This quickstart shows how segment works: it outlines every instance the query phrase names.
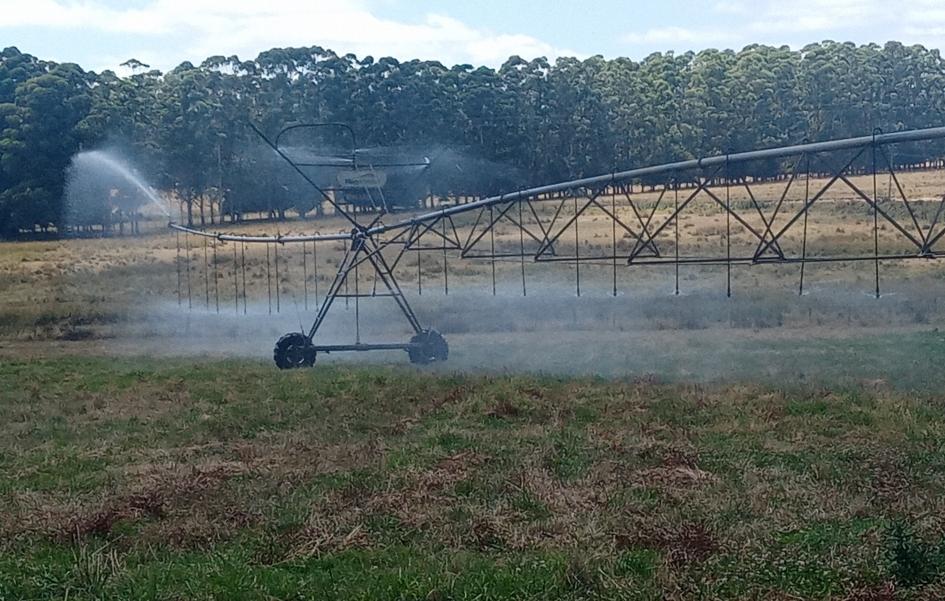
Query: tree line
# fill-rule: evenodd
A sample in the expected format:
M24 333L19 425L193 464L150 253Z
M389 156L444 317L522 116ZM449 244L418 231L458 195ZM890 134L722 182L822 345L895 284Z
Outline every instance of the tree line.
M597 57L526 60L513 55L499 69L463 64L448 67L438 62L340 55L320 47L272 49L249 61L214 55L198 66L187 62L164 74L132 59L129 76L87 71L74 64L45 61L10 47L0 52L0 237L43 230L64 231L64 183L74 153L114 142L136 157L155 186L179 198L187 220L217 220L220 212L268 211L276 217L291 208L303 213L315 208L314 198L295 175L276 168L272 155L261 151L249 123L271 136L293 122L344 122L354 128L358 145L459 149L487 171L501 171L517 185L551 182L648 164L800 142L805 139L827 139L943 124L945 112L945 64L938 50L895 43L860 45L828 41L800 48L752 45L740 50L654 53L642 60ZM492 178L487 175L469 189L439 191L443 193L482 194Z

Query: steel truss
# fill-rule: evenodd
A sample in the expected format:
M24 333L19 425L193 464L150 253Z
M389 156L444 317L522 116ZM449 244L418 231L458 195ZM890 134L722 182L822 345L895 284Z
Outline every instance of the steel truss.
M736 265L800 265L798 291L803 294L806 263L869 261L874 264L875 294L880 295L880 261L940 258L937 246L945 235L945 193L933 199L909 199L901 183L893 152L898 145L945 140L945 127L885 134L876 130L871 136L723 155L648 167L528 189L435 210L384 225L381 215L364 225L326 194L275 144L264 139L353 226L349 232L300 236L245 236L203 231L171 223L170 227L186 236L188 305L191 301L189 234L216 241L273 246L302 245L305 260L305 244L345 241L344 257L308 331L284 336L276 346L276 361L282 368L312 364L317 352L405 350L415 363L445 360L449 349L437 331L423 328L394 274L406 253L417 253L417 291L423 293L421 253L442 253L443 292L449 294L449 256L491 262L492 290L496 291L496 260L518 260L521 265L522 293L527 294L525 263L568 263L574 266L577 295L581 295L581 263L609 264L613 271L613 292L616 296L618 266L674 266L678 294L680 265L714 265L726 268L726 294L732 295L731 269ZM808 243L812 211L830 193L847 195L872 218L872 252L824 255L812 253ZM361 341L360 304L365 298L391 298L414 333L409 342L365 343ZM724 218L724 253L681 254L680 221L699 212L700 203ZM319 331L336 300L355 301L354 343L329 345L316 343ZM581 252L580 219L592 213L610 223L610 252ZM777 165L778 178L756 179L747 174L760 172L756 165ZM363 267L374 275L373 289L363 291L358 273ZM885 230L884 245L896 247L893 252L880 252L880 226ZM234 283L239 311L239 288L234 245ZM868 178L867 190L852 178ZM183 285L178 262L179 300ZM510 228L516 241L510 244L507 233ZM243 279L244 313L246 288L245 274ZM883 178L887 194L880 194ZM652 189L644 196L644 183ZM276 258L278 300L278 254Z

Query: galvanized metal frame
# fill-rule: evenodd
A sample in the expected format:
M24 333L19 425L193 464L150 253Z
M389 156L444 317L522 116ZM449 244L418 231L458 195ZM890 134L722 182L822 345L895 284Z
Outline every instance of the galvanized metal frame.
M518 259L521 264L522 294L527 294L525 262L574 264L576 294L581 295L581 263L609 264L613 270L613 294L617 295L617 273L620 260L629 266L675 266L675 291L678 295L680 265L718 265L726 267L726 295L732 295L732 265L800 265L798 292L803 294L806 263L873 261L876 296L880 295L880 261L940 258L935 246L945 235L945 225L941 218L945 205L945 193L938 202L933 219L924 228L901 184L888 149L897 144L945 139L945 126L927 129L889 133L875 131L869 136L721 155L629 170L517 191L414 215L389 224L382 223L383 213L363 224L331 199L277 145L285 130L272 143L257 130L262 139L320 193L352 227L348 233L285 236L247 236L205 231L170 223L170 227L186 237L187 273L183 279L178 265L179 303L183 297L181 288L186 279L188 301L191 305L189 235L226 242L245 244L287 245L346 241L346 251L333 280L306 335L318 352L411 349L415 343L362 343L360 333L359 309L362 298L391 297L416 336L425 331L393 273L407 252L418 253L418 294L423 293L420 253L442 252L444 292L449 294L449 253L464 259L490 260L493 294L496 290L496 260ZM867 254L818 256L810 255L807 236L811 209L830 191L840 186L864 203L873 217L873 252ZM680 256L679 220L697 200L705 200L725 216L726 244L724 256ZM773 159L784 161L786 180L770 212L766 213L755 191L760 182L731 176L733 165ZM355 340L353 344L319 345L314 342L333 305L336 299L355 300ZM592 209L611 221L611 254L580 253L579 218ZM879 173L888 174L890 198L893 184L909 218L902 221L881 205L877 184ZM658 198L647 213L633 199L632 184L660 179ZM906 245L908 252L880 253L879 238L880 217ZM518 233L518 250L496 249L496 228L501 224L511 225ZM362 265L371 267L375 280L373 290L361 293L358 278L354 277L355 293L349 292L349 279ZM860 173L872 176L872 190L866 192L851 179L853 166L868 156L868 168ZM733 228L755 240L751 254L732 255ZM804 200L788 214L786 198L803 174ZM800 254L788 254L783 244L788 235L799 232L802 239ZM745 209L732 205L732 187L744 188L750 201ZM673 254L662 253L658 236L673 228ZM620 218L617 208L618 194L632 213L634 225ZM630 252L618 252L618 231L634 240ZM568 230L574 230L574 254L565 254L562 241ZM811 193L812 168L828 180ZM672 198L672 210L666 217L656 217L661 207ZM457 224L455 217L476 215L471 225ZM551 202L550 219L535 207ZM390 262L384 253L397 252ZM238 309L239 288L234 274ZM244 272L244 313L246 289ZM209 288L205 291L209 308Z

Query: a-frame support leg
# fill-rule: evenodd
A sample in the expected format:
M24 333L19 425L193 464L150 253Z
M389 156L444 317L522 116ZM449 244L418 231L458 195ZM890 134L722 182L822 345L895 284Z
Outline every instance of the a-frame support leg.
M274 355L277 364L281 367L301 367L313 364L315 355L320 352L325 353L349 351L389 350L406 350L412 363L427 363L446 360L448 353L448 346L444 338L435 330L423 328L398 283L392 269L383 254L384 249L391 243L380 242L355 230L352 235L352 243L347 249L329 289L307 334L298 332L283 336L277 344ZM356 308L355 319L360 320L359 302L365 298L390 297L404 316L414 333L409 342L363 343L358 339L353 344L320 344L316 342L318 333L337 298L354 298ZM383 290L360 293L356 282L353 295L344 291L353 288L346 285L353 272L357 278L357 269L363 265L369 265L383 286ZM293 356L301 359L292 361ZM284 358L290 354L290 361ZM291 344L285 341L291 338Z

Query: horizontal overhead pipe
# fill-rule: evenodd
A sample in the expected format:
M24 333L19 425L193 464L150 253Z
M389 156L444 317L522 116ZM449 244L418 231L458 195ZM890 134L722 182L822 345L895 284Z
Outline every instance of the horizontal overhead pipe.
M669 163L541 186L483 199L463 205L455 206L423 214L388 225L371 228L366 232L370 235L382 233L427 221L478 209L489 206L523 199L539 195L564 191L576 188L604 186L615 182L636 179L642 177L735 163L855 148L872 145L886 145L896 143L931 140L945 138L945 127L923 129L804 144L701 158Z
M500 204L522 200L544 194L560 192L582 187L592 188L644 177L743 162L866 147L872 145L880 146L898 143L935 140L945 138L945 127L930 128L872 135L830 141L809 143L679 161L535 187L425 213L390 224L365 227L356 224L355 229L348 233L269 237L263 236L244 236L213 233L182 226L173 222L168 225L173 229L191 234L213 238L223 241L234 241L250 243L288 243L336 241L350 239L358 234L372 236L413 227L427 222ZM342 211L343 216L351 220L350 216Z

